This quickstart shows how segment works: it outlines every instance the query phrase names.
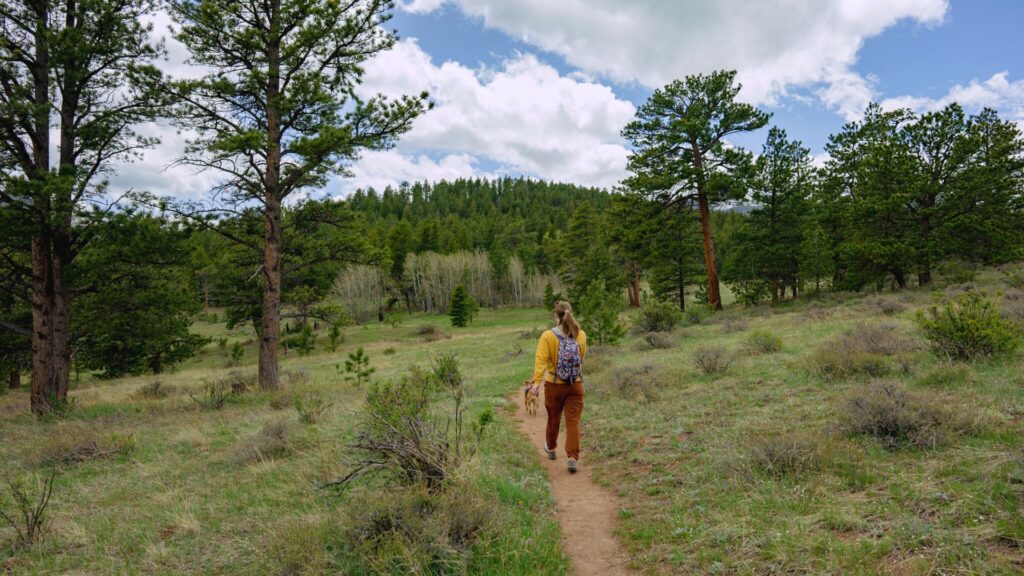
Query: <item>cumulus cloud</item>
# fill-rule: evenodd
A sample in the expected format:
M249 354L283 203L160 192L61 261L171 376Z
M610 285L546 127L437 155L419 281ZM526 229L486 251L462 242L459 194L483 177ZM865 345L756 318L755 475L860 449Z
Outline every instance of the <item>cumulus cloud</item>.
M467 154L449 154L436 161L425 155L414 156L401 154L393 150L366 152L352 170L352 176L339 180L336 184L345 190L373 188L379 191L388 186L396 187L403 182L452 180L460 178L482 177L487 178L495 175L477 170L477 158Z
M874 95L870 81L857 76L851 69L865 40L906 19L929 25L941 23L949 8L948 0L718 0L711 2L704 0L560 0L447 0L468 15L480 18L484 24L563 57L572 65L620 81L635 81L653 89L688 74L719 69L737 69L745 86L742 97L755 104L774 104L794 87L819 87L818 96L846 117ZM445 3L440 0L408 0L403 9L426 13Z
M997 109L1007 117L1020 123L1024 123L1024 80L1010 81L1008 72L1002 71L983 81L973 80L966 85L954 85L946 95L935 98L904 96L885 99L880 103L885 109L908 108L920 113L938 110L955 101L969 111L975 111L986 107Z
M431 151L488 158L507 171L539 177L607 187L613 186L624 176L627 151L619 131L635 115L632 103L618 99L609 87L582 78L561 76L556 69L525 53L506 61L499 69L473 69L451 61L436 66L414 40L406 40L367 64L363 95L381 93L392 96L429 91L437 106L415 122L413 130L401 139L397 152L408 155ZM417 179L410 167L424 169L424 177L437 173L436 166L421 160L392 168L378 161L383 157L369 154L352 169L364 179L382 182L390 177L391 184L406 179Z

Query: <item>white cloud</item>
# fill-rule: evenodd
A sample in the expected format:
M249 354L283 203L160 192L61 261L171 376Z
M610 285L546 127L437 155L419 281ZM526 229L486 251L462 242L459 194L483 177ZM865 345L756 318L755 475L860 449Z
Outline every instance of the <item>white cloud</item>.
M504 171L521 173L542 178L609 187L614 185L624 176L627 151L620 135L621 128L635 115L633 104L617 98L609 87L579 78L560 76L558 71L529 54L521 54L505 62L500 69L471 69L450 60L437 67L414 40L407 40L368 63L362 92L367 95L379 93L395 96L428 90L437 106L417 120L412 131L401 139L398 151L409 155L432 151L485 157L501 165ZM420 179L408 164L394 167L379 162L371 163L366 158L380 159L376 156L367 156L352 169L364 178L388 180L393 183L406 179ZM434 165L421 159L413 164L424 171L424 179L436 171Z
M1010 81L1008 72L1004 71L996 74L984 81L973 80L967 85L954 85L946 95L935 98L904 96L885 99L880 103L885 109L908 108L920 113L938 110L955 101L969 111L976 111L986 107L997 109L1009 119L1022 123L1024 119L1024 80Z
M396 187L403 182L452 180L460 178L489 177L494 175L483 173L476 168L477 160L468 154L449 154L437 162L425 155L413 156L404 155L393 150L387 151L373 151L365 153L352 169L352 177L341 179L335 183L344 190L352 190L371 187L379 191L388 186Z
M756 104L774 104L792 88L823 86L818 97L845 116L875 95L869 82L851 71L863 42L906 18L927 25L941 23L949 8L948 0L715 0L558 0L449 0L465 13L482 19L485 25L562 56L573 66L620 81L635 81L654 89L684 75L721 69L737 69L745 86L742 98ZM438 8L443 2L436 0L411 0L402 7L410 11L425 12Z

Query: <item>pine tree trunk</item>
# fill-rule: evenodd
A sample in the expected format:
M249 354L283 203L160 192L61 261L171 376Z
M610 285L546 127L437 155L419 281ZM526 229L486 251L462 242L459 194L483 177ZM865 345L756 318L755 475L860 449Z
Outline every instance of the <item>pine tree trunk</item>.
M279 2L271 2L270 27L270 41L268 47L267 120L267 163L265 179L265 199L263 276L264 280L261 311L261 328L258 367L258 380L261 390L274 390L279 388L278 360L277 356L280 337L280 309L282 282L282 205L280 176L281 168L279 91L280 77L280 43Z
M709 203L705 193L698 193L698 200L705 261L707 270L708 300L709 306L714 310L723 310L721 300L720 289L711 230Z
M21 387L21 366L16 366L11 369L9 374L9 378L8 385L9 389L17 389Z
M704 254L707 272L707 285L708 305L715 311L722 310L719 280L712 237L710 208L704 182L702 177L698 177L697 187L699 212L703 242ZM698 174L703 174L703 157L695 140L690 143L694 156L693 162Z
M32 239L32 261L33 279L32 302L33 329L31 338L32 355L31 408L35 414L43 414L50 411L55 405L66 402L70 377L70 350L68 332L70 308L63 280L63 262L54 252L54 239L38 235Z
M771 290L771 297L773 305L777 305L780 300L780 296L779 281L777 275L771 274L770 278Z
M902 270L898 270L894 272L894 277L897 287L901 290L906 289L907 283L906 276Z
M640 298L639 294L640 286L640 281L639 266L635 261L632 266L633 270L632 281L630 293L630 307L640 307Z
M681 270L678 277L678 295L680 310L685 312L685 277Z
M264 390L276 390L279 386L277 353L280 339L280 316L281 282L282 277L281 264L282 239L281 234L281 204L268 196L266 205L263 270L263 289L261 309L259 359L258 371L260 388Z
M36 188L33 204L37 228L31 240L32 291L31 295L33 328L31 337L32 359L31 394L31 410L37 414L45 414L53 408L54 404L66 401L70 375L70 351L68 331L70 309L63 274L65 263L70 254L68 238L58 229L64 225L70 228L70 218L53 217L53 211L67 208L62 206L54 206L48 183L50 168L50 87L48 41L49 4L41 2L36 5L35 56L33 101L36 106L33 145L34 173L29 176Z
M932 275L930 267L928 264L923 264L924 268L918 273L918 284L922 287L930 285L932 282Z

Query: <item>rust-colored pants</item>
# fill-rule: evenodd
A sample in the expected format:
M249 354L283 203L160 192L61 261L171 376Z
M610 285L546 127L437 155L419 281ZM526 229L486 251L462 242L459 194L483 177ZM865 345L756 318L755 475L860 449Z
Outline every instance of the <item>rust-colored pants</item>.
M584 404L584 388L581 380L572 385L545 382L544 389L544 400L547 413L546 437L547 447L553 451L557 446L557 441L562 415L564 411L566 423L566 453L569 458L578 459L580 452L580 422Z

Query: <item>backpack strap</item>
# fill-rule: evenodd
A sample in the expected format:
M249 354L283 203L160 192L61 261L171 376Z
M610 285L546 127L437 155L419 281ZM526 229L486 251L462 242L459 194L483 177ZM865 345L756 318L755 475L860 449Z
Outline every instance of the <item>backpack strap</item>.
M561 335L556 331L553 329L549 330L554 334L559 341L559 342L563 341L566 337Z

